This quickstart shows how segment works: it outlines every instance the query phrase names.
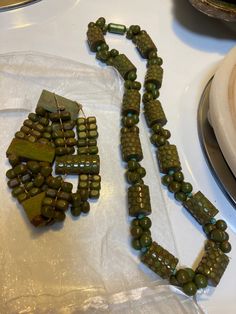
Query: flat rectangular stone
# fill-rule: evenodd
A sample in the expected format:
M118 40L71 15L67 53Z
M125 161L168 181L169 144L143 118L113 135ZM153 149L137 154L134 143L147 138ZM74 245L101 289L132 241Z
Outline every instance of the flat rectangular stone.
M39 106L44 108L45 109L50 112L55 112L58 110L58 105L60 106L60 107L64 107L66 111L69 111L73 120L77 119L80 108L80 105L76 102L68 99L46 90L43 90L38 102L37 107ZM55 100L55 95L56 97L56 99Z
M36 142L37 143L34 143L27 141L23 139L14 138L11 143L7 150L6 155L8 156L12 154L14 154L22 158L27 159L50 162L50 163L54 160L55 152L55 148L49 145Z

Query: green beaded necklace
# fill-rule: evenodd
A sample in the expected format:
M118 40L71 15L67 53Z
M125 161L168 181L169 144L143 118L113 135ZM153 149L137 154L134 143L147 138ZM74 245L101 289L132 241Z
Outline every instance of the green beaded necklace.
M111 23L107 25L105 20L102 16L95 23L91 22L88 26L87 37L90 50L96 53L96 58L102 62L117 69L124 80L124 92L121 112L122 116L121 141L122 158L127 164L126 178L129 184L128 193L128 205L129 215L134 218L131 222L132 247L136 250L141 250L141 261L161 277L169 280L170 284L180 287L189 296L195 295L198 289L205 288L208 284L216 286L219 282L229 262L229 258L225 253L230 252L231 246L228 241L229 237L226 231L227 226L225 222L214 218L218 212L214 205L199 191L193 194L191 184L184 181L184 176L181 170L181 166L176 146L169 143L170 132L162 127L168 122L158 97L163 75L162 60L157 54L157 48L148 34L137 25L132 25L128 29L123 25ZM139 164L143 157L142 149L139 137L139 129L137 125L139 121L141 95L140 94L141 84L137 82L136 68L128 58L114 49L110 50L103 37L108 32L122 35L126 34L127 39L131 39L141 56L147 60L147 70L144 83L144 92L142 99L145 118L151 133L151 142L157 149L157 158L160 171L163 175L162 182L174 196L202 226L207 238L204 255L196 269L188 268L177 269L178 259L160 245L153 241L150 233L151 221L147 216L151 214L151 206L148 186L142 181L147 171Z

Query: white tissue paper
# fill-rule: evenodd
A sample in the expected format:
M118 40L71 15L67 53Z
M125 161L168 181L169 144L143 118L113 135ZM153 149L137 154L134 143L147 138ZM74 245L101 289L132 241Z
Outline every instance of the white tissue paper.
M0 55L0 147L1 151L0 166L1 176L0 193L1 199L0 240L0 303L1 313L136 313L202 313L194 301L170 286L140 262L138 255L130 246L129 218L127 214L125 172L120 155L119 142L120 118L120 106L122 99L122 79L112 68L101 69L58 57L31 52ZM28 113L34 111L43 88L81 103L87 116L94 114L97 118L99 137L98 142L101 165L102 188L99 200L91 203L90 213L75 220L68 212L64 224L40 229L36 229L27 219L21 206L12 198L5 175L6 170L10 168L5 153L15 133L21 126ZM147 170L146 182L150 187L153 212L151 216L153 224L151 231L154 239L172 253L177 255L175 244L160 187L160 179L155 158L150 145L143 118L141 118L140 128L142 145L145 157L143 164ZM74 178L70 182L77 182Z

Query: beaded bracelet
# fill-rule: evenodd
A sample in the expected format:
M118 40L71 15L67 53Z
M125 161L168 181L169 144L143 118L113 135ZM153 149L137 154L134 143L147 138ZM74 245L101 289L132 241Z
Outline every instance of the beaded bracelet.
M208 284L216 286L219 282L229 262L229 258L225 253L230 252L231 246L228 241L229 237L226 231L227 226L225 222L214 218L218 212L214 205L200 192L192 193L192 185L184 180L184 176L181 170L181 166L176 146L169 143L170 131L163 128L167 121L161 102L157 100L163 77L162 60L157 54L157 48L148 34L137 25L132 25L128 29L123 25L112 23L107 25L105 20L102 16L95 23L90 22L88 26L87 39L91 51L96 52L96 58L100 61L117 69L124 80L124 92L121 113L121 149L122 157L127 165L126 177L129 184L128 193L128 209L130 217L135 217L131 222L132 247L141 251L141 261L161 277L169 280L170 284L178 286L189 296L195 295L198 289L205 288ZM157 149L157 159L160 171L163 175L162 182L174 196L176 200L180 202L202 227L208 239L206 243L203 257L195 270L191 268L181 268L177 269L178 259L160 245L152 240L150 228L151 220L147 216L151 214L151 207L149 189L144 183L143 179L146 173L145 169L139 164L143 157L138 127L141 95L140 94L141 84L137 82L136 68L133 64L124 54L120 54L115 48L110 50L103 37L108 32L122 35L126 34L126 38L132 40L141 56L147 60L147 69L144 82L144 91L142 99L145 118L151 133L151 142Z
M51 225L57 222L63 222L66 216L65 213L69 207L73 216L78 217L82 213L88 213L90 209L90 205L87 199L96 199L99 197L101 185L101 178L99 174L100 162L98 153L97 140L98 134L96 121L96 117L78 117L80 111L83 111L81 105L75 102L44 90L38 102L35 113L30 113L8 148L6 153L12 168L7 171L6 175L9 180L8 185L12 190L12 196L16 198L21 203L28 218L35 227L39 227ZM72 191L73 187L72 183L64 181L68 174L78 175L78 185L75 192ZM55 171L58 176L54 177L52 174L54 161L55 161ZM78 154L74 155L76 146ZM76 128L77 138L75 133L73 128ZM65 175L64 179L61 175Z

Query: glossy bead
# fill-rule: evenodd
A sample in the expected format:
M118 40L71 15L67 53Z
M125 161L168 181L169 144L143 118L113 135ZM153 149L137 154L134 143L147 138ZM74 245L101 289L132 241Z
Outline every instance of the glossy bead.
M137 77L137 75L135 71L131 71L131 73L130 71L127 77L127 79L131 81L135 81Z
M194 278L195 274L194 270L191 268L185 268L184 270L187 272L191 280Z
M222 231L218 229L215 229L211 231L210 234L210 239L217 242L223 242L224 240L224 236L223 231Z
M129 160L128 163L128 169L131 171L135 171L138 167L139 165L137 161L133 160Z
M170 183L168 187L169 191L173 193L179 192L181 188L181 183L174 181Z
M198 274L196 274L194 278L194 282L199 290L201 288L206 288L208 284L208 280L207 279L204 275Z
M55 205L58 210L66 211L68 207L69 203L68 205L68 201L61 199L59 199L57 200Z
M141 250L142 246L141 245L140 240L136 239L132 239L132 247L136 250Z
M141 88L141 83L137 81L134 81L132 84L132 88L138 90L142 89Z
M146 171L144 167L139 167L137 170L138 175L142 178L146 176Z
M220 249L223 251L221 252L228 253L231 251L231 244L227 241L222 242L220 245Z
M177 271L176 276L177 279L179 283L180 284L182 285L190 281L191 281L191 279L189 275L189 272L184 269L181 269Z
M143 95L142 99L144 103L146 103L152 100L153 100L153 98L152 93L147 93L146 91Z
M148 55L148 59L158 58L157 57L157 52L155 51L151 51Z
M106 21L104 17L100 17L100 19L99 17L95 24L100 27L103 27L105 25Z
M139 226L133 226L131 229L131 235L136 239L140 238L141 237L143 233L143 229Z
M180 202L184 202L187 198L186 194L180 191L178 193L177 191L174 195L175 199Z
M219 229L223 231L225 231L227 229L227 225L225 221L223 220L217 220L216 225L217 229Z
M160 124L157 123L153 125L152 128L152 129L155 134L159 134L161 132L162 128Z
M128 183L133 184L139 181L140 177L140 175L136 172L132 172L128 171L126 174Z
M152 240L151 236L147 235L148 234L143 234L140 238L140 243L142 247L147 247L151 245L152 241Z
M189 296L194 296L196 294L197 290L197 285L196 287L195 283L191 282L187 282L189 283L184 284L182 288L183 288L184 293L188 295Z
M133 219L131 223L131 227L135 227L139 226L139 219Z
M174 180L172 175L164 175L163 177L162 175L161 181L163 185L168 186L169 186L170 183L174 181L172 180Z
M115 57L119 54L118 50L114 49L110 50L110 55L111 57Z
M181 186L181 191L185 193L189 193L192 192L193 188L191 184L187 182L183 182Z
M178 171L179 172L175 172L174 175L174 180L177 182L183 182L184 178L184 176L182 172Z
M139 220L139 223L140 225L143 230L147 230L151 228L152 223L150 218L148 217L143 217L143 218Z
M64 212L62 211L55 211L54 216L55 221L58 222L63 222L65 220L66 216Z
M207 236L208 235L209 235L212 230L216 229L216 226L212 224L208 223L209 224L205 224L203 227L203 229Z

